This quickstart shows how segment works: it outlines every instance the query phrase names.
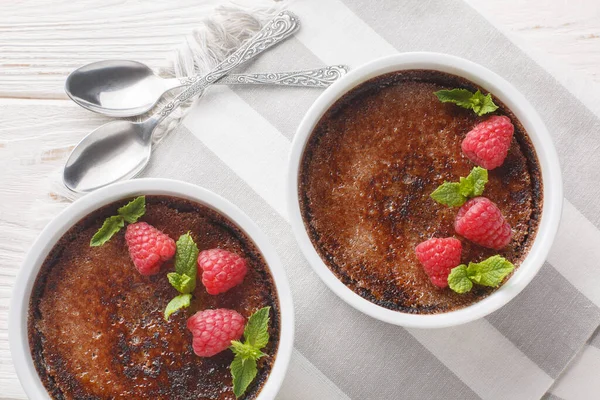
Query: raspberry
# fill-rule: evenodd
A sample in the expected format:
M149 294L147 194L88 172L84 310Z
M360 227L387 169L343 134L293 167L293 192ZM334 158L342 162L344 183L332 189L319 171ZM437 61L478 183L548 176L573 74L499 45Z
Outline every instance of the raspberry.
M476 125L466 136L462 143L462 149L466 156L476 164L489 170L499 167L504 161L508 153L514 130L514 127L509 118L505 116L493 116Z
M247 264L245 259L236 254L220 249L211 249L200 252L198 259L199 274L202 269L202 281L208 293L214 295L225 292L242 282L247 272Z
M138 222L127 226L125 237L131 258L135 266L142 275L153 275L158 273L162 264L173 257L176 251L176 244L170 237L152 226L144 222Z
M187 321L187 328L192 332L193 338L192 346L195 354L201 357L210 357L230 347L232 340L239 340L243 334L245 322L244 317L235 311L227 309L212 309L198 312L192 316Z
M450 237L448 238L433 238L420 243L415 249L417 257L423 266L425 271L434 285L443 288L448 287L448 276L453 268L460 264L462 245L458 239Z
M456 232L462 236L484 247L498 250L504 247L510 242L512 235L511 227L505 220L501 212L495 203L484 197L476 197L465 203L459 210L454 223Z

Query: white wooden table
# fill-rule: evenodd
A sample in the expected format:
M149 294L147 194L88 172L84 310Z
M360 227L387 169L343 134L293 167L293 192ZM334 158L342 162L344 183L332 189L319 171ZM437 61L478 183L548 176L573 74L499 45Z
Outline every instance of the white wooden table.
M66 206L50 189L47 178L62 165L73 146L83 136L107 119L83 110L69 101L63 91L64 80L71 70L88 62L109 58L135 59L156 67L162 64L169 50L193 29L198 20L216 0L202 3L195 0L164 1L80 0L26 0L0 3L0 321L0 399L24 399L25 395L12 366L7 337L7 316L12 285L26 251L48 219L33 213L36 203L54 199L48 216ZM600 103L596 102L600 87L600 0L466 0L533 57L600 115ZM599 392L600 351L594 348L586 348L552 391L564 399L594 398Z

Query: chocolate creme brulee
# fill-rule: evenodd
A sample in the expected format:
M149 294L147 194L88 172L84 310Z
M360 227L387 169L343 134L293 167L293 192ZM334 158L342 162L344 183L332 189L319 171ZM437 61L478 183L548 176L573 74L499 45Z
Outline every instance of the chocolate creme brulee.
M28 329L31 350L37 372L52 399L235 399L229 366L234 358L230 349L208 359L196 356L192 348L192 334L186 327L186 319L199 309L225 308L235 310L247 319L256 310L265 306L271 306L270 341L263 351L268 355L258 360L258 373L245 394L246 399L255 398L270 373L279 341L279 306L275 285L265 261L251 239L227 218L203 205L179 198L163 196L146 196L146 213L142 219L175 239L190 231L199 249L221 248L243 256L248 262L248 271L242 284L217 296L209 295L199 282L194 292L191 306L172 315L167 323L163 315L166 305L177 293L167 280L166 273L173 270L173 260L168 261L155 276L142 276L136 270L127 251L124 228L101 247L90 247L90 239L108 216L114 215L124 201L108 205L88 215L69 230L53 248L43 264L36 280L30 301Z
M372 79L358 86L336 102L324 115L313 130L302 159L299 188L302 216L311 241L325 263L345 285L367 300L389 309L409 313L428 314L445 312L465 307L489 295L495 288L475 285L469 293L459 294L448 288L440 289L433 285L415 256L415 246L432 237L456 237L463 242L461 263L478 262L498 253L518 267L526 256L535 236L542 209L542 185L539 164L532 144L524 128L512 112L495 98L499 109L493 114L509 116L515 129L508 154L502 166L490 171L484 195L496 203L512 229L513 236L509 245L499 251L481 247L457 235L454 230L454 220L458 209L436 203L429 195L445 181L457 181L468 174L475 165L461 152L461 143L468 131L488 116L479 117L472 111L439 101L434 92L444 89L460 88L485 91L463 78L436 71L412 70L392 73Z

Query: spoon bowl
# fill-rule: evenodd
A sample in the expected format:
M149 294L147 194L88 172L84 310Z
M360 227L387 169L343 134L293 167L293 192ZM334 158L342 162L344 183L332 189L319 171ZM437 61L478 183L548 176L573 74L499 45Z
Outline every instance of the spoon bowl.
M65 84L65 90L68 96L75 102L88 110L115 117L124 117L142 114L152 109L164 92L174 87L171 81L160 78L145 64L128 60L106 60L85 65L72 72L68 77Z
M64 168L63 179L65 185L71 190L77 192L90 192L111 183L132 178L139 174L148 162L151 154L151 133L154 128L148 126L150 119L141 123L137 123L126 121L116 121L108 123L98 128L83 138L70 155Z

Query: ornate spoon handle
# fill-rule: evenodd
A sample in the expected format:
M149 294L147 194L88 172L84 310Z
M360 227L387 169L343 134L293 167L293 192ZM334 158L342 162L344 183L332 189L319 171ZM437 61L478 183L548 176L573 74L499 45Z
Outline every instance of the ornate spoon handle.
M260 84L308 87L318 87L322 88L330 86L334 82L349 71L346 66L340 65L338 66L330 66L311 70L307 70L288 72L245 74L231 74L224 77L218 81L218 84Z
M202 76L198 75L188 78L190 86L182 92L160 110L156 123L161 121L183 102L201 93L205 88L214 83L233 69L256 56L265 50L287 38L293 34L299 27L299 22L297 17L288 11L284 11L270 21L254 36L207 74Z

